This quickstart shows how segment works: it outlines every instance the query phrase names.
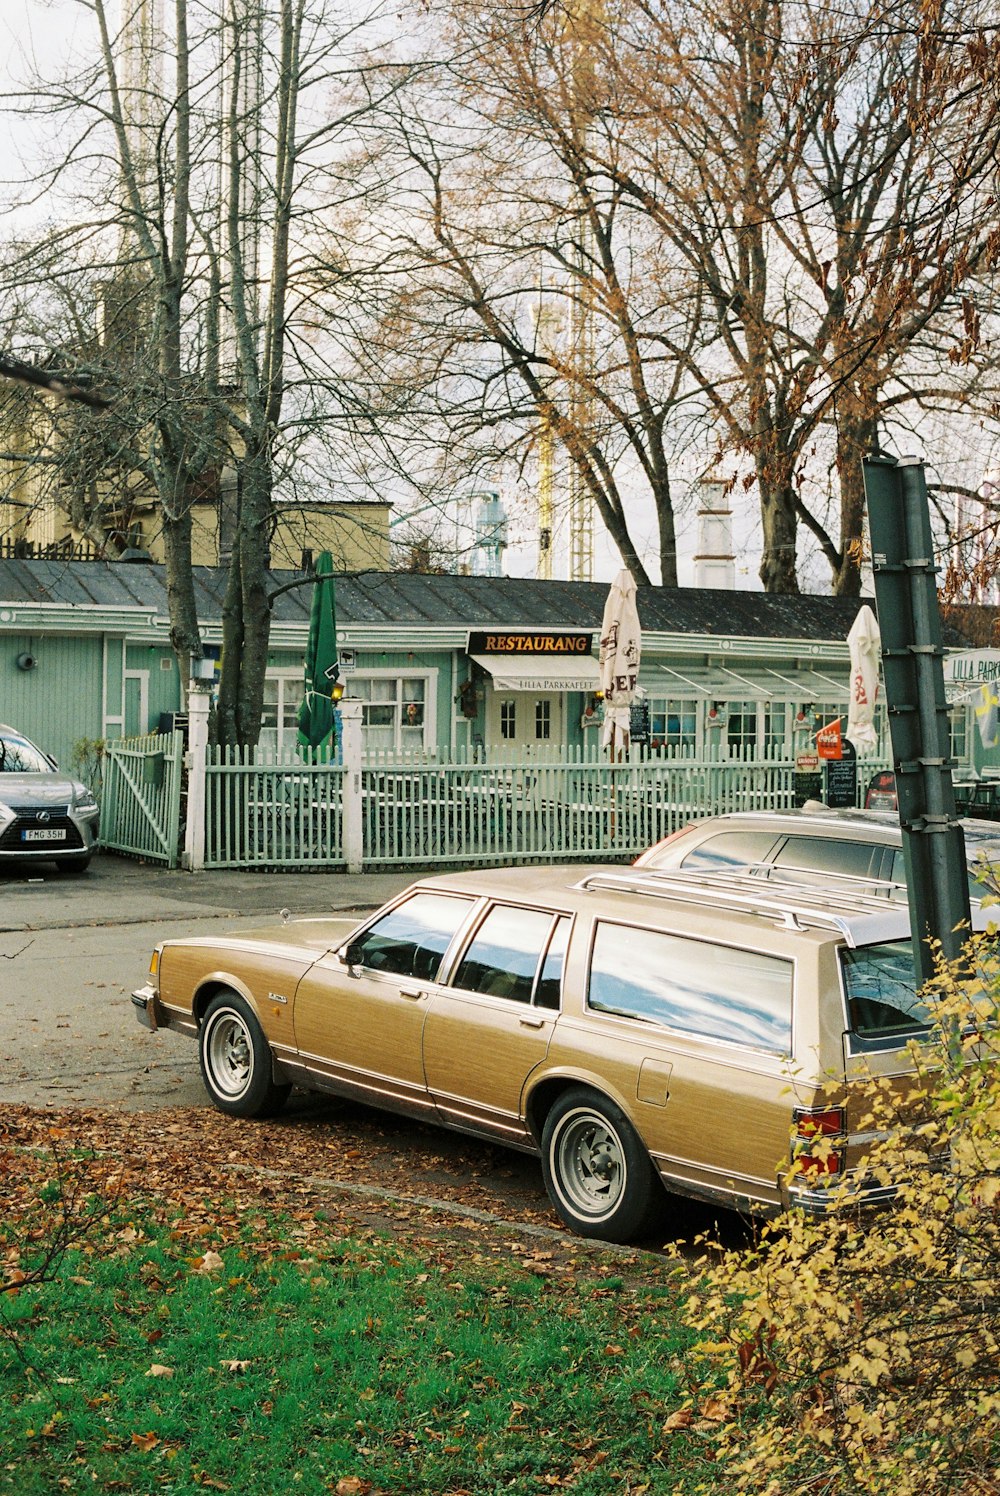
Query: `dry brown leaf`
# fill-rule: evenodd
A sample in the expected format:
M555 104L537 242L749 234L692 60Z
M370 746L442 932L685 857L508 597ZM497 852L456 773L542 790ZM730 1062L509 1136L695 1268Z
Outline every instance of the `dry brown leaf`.
M174 1370L168 1366L158 1363L153 1363L150 1367L146 1374L147 1377L164 1378L168 1379L174 1377Z
M131 1442L133 1446L145 1452L149 1452L157 1446L160 1442L157 1436L151 1432L143 1434L137 1433L133 1433L131 1437Z
M228 1360L223 1360L220 1364L224 1369L232 1374L241 1374L247 1370L251 1364L250 1360L230 1359Z
M202 1256L195 1259L192 1265L193 1272L204 1274L220 1271L224 1265L223 1260L220 1255L213 1250L209 1250Z
M662 1429L663 1433L670 1433L682 1428L687 1428L692 1424L694 1415L691 1408L682 1408L671 1414L665 1422Z

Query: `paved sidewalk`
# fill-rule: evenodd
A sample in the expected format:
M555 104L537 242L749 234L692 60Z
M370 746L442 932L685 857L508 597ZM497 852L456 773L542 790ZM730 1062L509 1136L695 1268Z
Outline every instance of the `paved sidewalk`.
M0 867L0 932L65 928L246 915L275 916L286 908L294 915L370 910L377 907L421 874L410 870L354 875L339 872L286 873L221 870L193 874L104 852L95 857L86 873L68 876L57 873L51 864Z

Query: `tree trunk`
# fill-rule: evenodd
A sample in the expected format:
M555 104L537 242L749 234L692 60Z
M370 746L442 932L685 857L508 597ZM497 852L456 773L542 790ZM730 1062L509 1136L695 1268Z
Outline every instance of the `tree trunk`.
M262 449L246 456L240 464L241 484L240 526L238 539L243 629L235 723L237 740L242 747L255 746L260 734L271 615L268 598L269 582L269 550L272 515L272 491L273 477L269 452Z
M192 526L189 507L183 506L175 518L164 507L162 511L162 528L165 558L165 570L171 643L177 657L182 691L186 691L189 678L191 658L202 658L203 649L195 601L191 547Z
M834 593L854 598L860 595L865 503L862 460L871 449L875 433L875 420L865 412L863 401L855 396L837 402L837 466L840 490L840 560L833 573Z

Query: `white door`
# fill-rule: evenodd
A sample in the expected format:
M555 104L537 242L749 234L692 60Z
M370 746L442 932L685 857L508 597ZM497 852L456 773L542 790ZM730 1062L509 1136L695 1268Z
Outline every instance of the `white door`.
M523 752L529 757L533 750L564 743L564 693L536 694L532 692L505 692L490 686L487 704L487 741L489 745L504 748L514 755Z

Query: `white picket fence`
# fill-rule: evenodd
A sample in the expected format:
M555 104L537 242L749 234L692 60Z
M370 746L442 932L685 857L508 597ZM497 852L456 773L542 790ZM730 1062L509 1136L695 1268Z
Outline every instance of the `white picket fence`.
M166 860L182 839L186 867L287 869L422 867L558 861L628 861L653 842L698 818L727 811L791 808L796 802L796 768L791 760L711 761L656 754L612 763L597 750L444 761L427 756L361 755L360 723L346 715L342 761L280 760L262 751L208 748L194 723L186 758L186 825L179 826L180 794L157 806L161 821L150 831L149 788L165 764L178 762L176 740L146 739L109 747L112 770L104 785L104 844L151 859ZM880 763L866 761L857 770L859 797ZM142 839L128 830L139 820L148 830ZM175 834L162 821L176 815Z

